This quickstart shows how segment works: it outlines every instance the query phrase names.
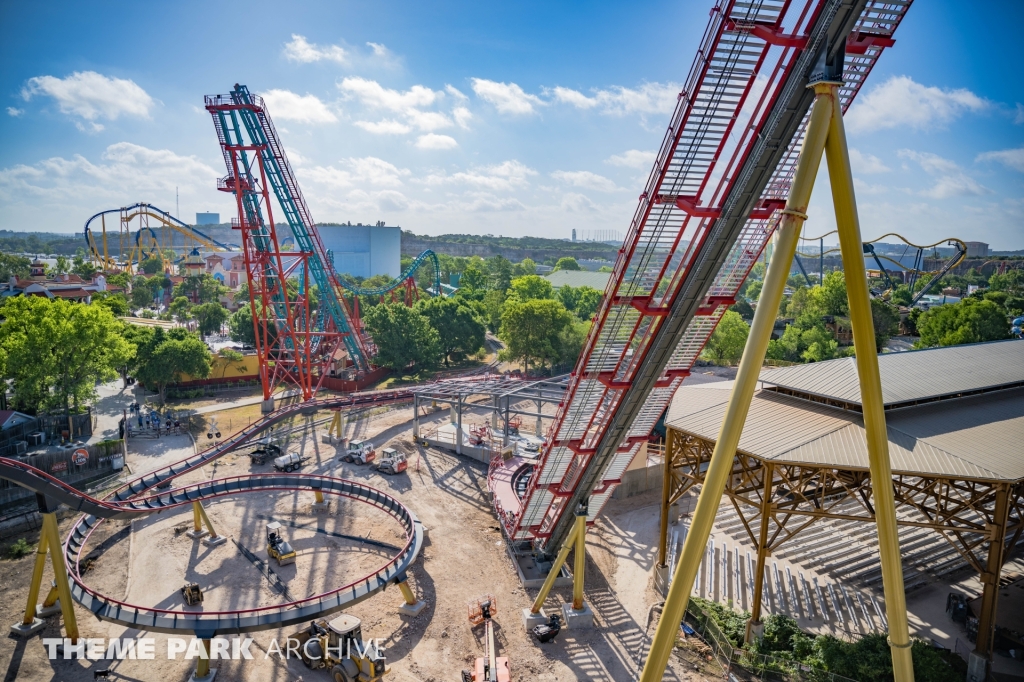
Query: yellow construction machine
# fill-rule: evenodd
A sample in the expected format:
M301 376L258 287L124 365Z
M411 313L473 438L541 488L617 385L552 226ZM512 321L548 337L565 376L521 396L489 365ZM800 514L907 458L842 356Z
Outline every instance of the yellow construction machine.
M267 539L267 552L270 557L276 559L279 566L291 564L295 563L296 557L296 553L291 546L283 536L282 526L278 521L268 522L266 527Z
M355 616L343 614L328 622L323 619L314 621L307 630L295 637L299 642L299 651L305 665L311 669L329 669L334 682L379 682L390 670L386 665L383 649L376 646L374 642L362 642L361 621Z
M203 602L203 594L198 584L194 582L187 583L180 589L187 605L192 606Z

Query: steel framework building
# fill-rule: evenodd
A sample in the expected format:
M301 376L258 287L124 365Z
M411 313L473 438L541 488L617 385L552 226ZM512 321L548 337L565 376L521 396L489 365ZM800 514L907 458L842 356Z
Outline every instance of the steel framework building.
M992 651L997 596L1001 567L1024 533L1024 463L1019 456L1019 443L1024 441L1024 342L1003 342L885 355L880 360L898 525L932 529L945 539L981 577L983 592L976 653L987 658ZM875 523L855 361L850 358L764 372L743 430L725 491L758 553L754 576L753 619L759 618L766 557L820 519ZM669 506L695 485L703 483L731 390L729 384L708 384L680 389L666 416L667 436L660 555L664 555Z

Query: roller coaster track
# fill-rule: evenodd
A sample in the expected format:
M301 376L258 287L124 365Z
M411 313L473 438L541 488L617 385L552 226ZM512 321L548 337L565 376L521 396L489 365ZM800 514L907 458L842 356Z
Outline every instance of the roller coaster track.
M440 295L440 268L438 258L432 250L427 249L417 256L411 264L398 277L382 287L366 288L348 284L342 278L338 280L341 287L358 295L377 296L386 294L401 287L429 258L434 267L434 291ZM328 251L328 259L333 264L332 253Z
M198 637L209 638L217 634L242 633L293 625L341 610L384 590L389 583L401 582L423 546L423 528L417 517L394 498L382 492L356 482L324 476L301 474L252 475L205 481L150 495L143 495L244 445L262 431L290 417L312 414L321 409L336 409L394 403L412 398L408 391L378 391L314 400L281 408L204 452L131 480L100 501L21 461L0 458L0 476L83 514L74 524L62 549L72 586L73 598L99 618L129 627L168 633L193 632ZM104 595L84 584L80 562L90 535L103 520L140 518L152 514L226 496L277 491L309 491L349 498L380 508L403 526L407 539L397 555L374 572L338 588L289 603L250 609L218 612L204 611L179 611L127 604Z
M498 510L510 539L530 542L542 553L559 547L573 526L575 510L584 503L591 521L603 507L715 328L775 228L792 179L813 94L807 86L815 80L843 78L840 95L845 112L910 6L909 0L747 0L722 0L716 5L649 178L565 396L558 409L537 470L516 509Z
M951 270L957 266L966 258L967 246L963 241L957 238L947 238L928 245L920 245L914 244L901 235L894 233L887 233L877 238L864 243L864 253L872 256L889 285L889 289L881 294L886 300L895 288L881 262L883 260L893 264L900 270L911 273L911 279L908 285L912 292L919 276L925 274L932 275L931 279L912 299L910 306L914 305L937 283ZM872 246L887 237L895 237L911 248L916 249L913 266L911 267L885 255L876 253ZM937 270L921 270L925 251L941 245L952 245L956 252ZM799 259L801 257L819 258L839 252L839 247L812 254L797 251L795 258L810 286L810 281ZM803 241L822 241L825 237L838 232L834 230L817 237L800 238Z
M209 250L229 251L238 247L218 241L192 226L181 221L162 209L146 203L137 203L132 205L116 209L110 209L96 213L85 222L83 233L89 251L94 260L102 264L105 269L113 269L118 266L111 260L109 252L105 245L98 244L92 224L97 219L104 223L106 215L117 214L119 227L142 215L153 217L163 225L181 234L198 245ZM141 241L143 230L149 230L152 234L152 228L143 227L137 231L134 239L135 245L133 250L138 251L140 261L148 256ZM106 239L106 231L104 226L101 239ZM122 252L121 257L126 257Z

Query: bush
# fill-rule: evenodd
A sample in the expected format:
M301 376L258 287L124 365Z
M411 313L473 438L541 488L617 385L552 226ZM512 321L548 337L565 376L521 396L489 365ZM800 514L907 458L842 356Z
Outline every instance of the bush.
M20 538L6 548L6 554L7 558L14 560L25 556L33 552L33 547L25 538Z
M716 602L710 601L695 597L691 597L690 601L706 613L735 647L742 647L745 636L746 624L750 617L749 612L738 613Z

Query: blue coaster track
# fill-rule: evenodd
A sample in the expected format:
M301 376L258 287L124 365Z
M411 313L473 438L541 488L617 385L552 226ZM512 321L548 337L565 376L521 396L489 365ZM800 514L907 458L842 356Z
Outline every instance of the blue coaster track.
M428 249L417 256L409 266L398 277L382 287L373 287L365 288L350 284L339 278L339 284L345 289L358 295L374 296L387 294L400 287L429 259L434 266L434 283L432 295L441 295L440 278L440 268L437 256L433 251ZM333 267L333 254L328 250L328 257Z

